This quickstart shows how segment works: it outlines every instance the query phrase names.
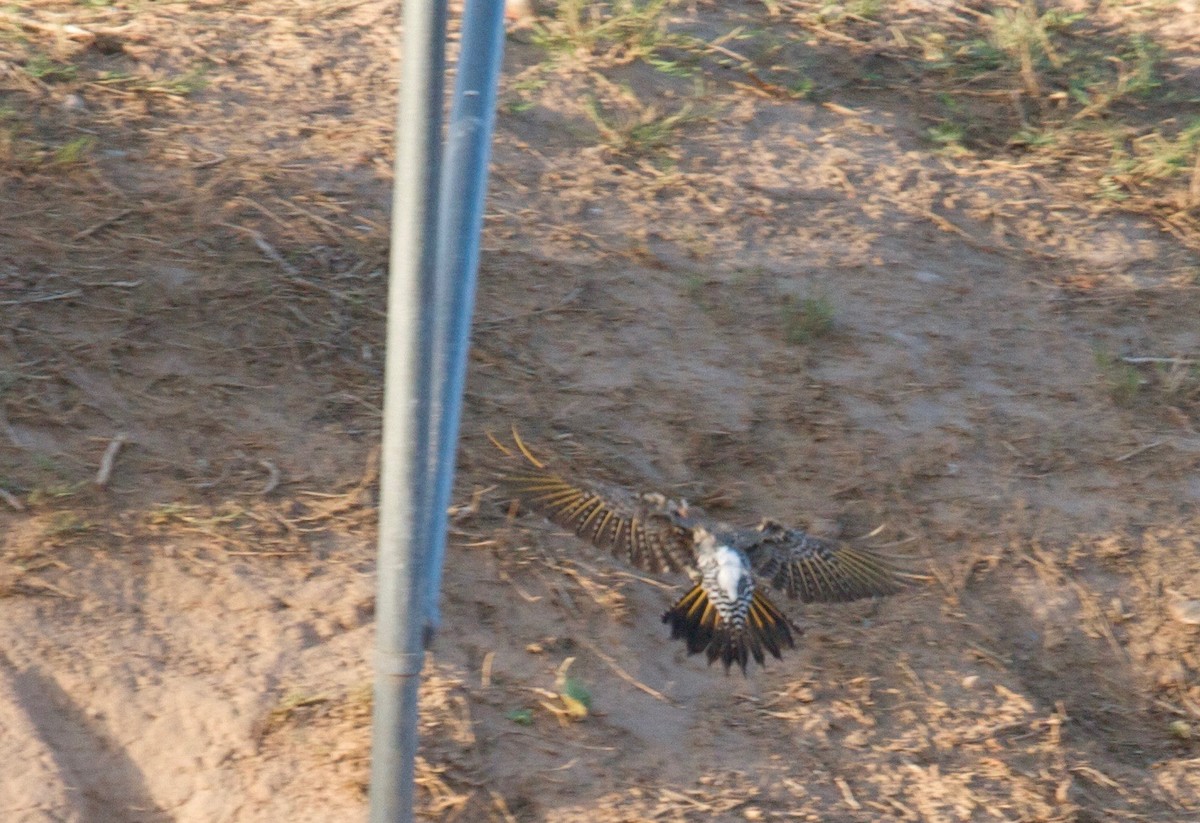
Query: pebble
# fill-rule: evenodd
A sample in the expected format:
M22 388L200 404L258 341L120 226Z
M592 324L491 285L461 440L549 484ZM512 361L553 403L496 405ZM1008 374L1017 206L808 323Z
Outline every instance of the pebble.
M1169 602L1169 608L1170 612L1176 621L1187 625L1200 625L1200 600L1194 599L1179 599Z

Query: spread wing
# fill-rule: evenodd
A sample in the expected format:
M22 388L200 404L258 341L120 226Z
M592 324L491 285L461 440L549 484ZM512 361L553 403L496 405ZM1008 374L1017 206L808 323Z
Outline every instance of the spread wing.
M740 546L749 558L757 579L793 598L799 597L803 602L833 603L892 594L903 588L902 575L874 552L813 536L797 529L786 528L777 523L766 521L756 529L742 533Z
M502 474L503 483L527 506L600 548L606 549L638 568L654 573L679 570L694 565L694 542L691 528L684 524L685 506L657 494L639 494L617 486L591 481L576 481L549 469L532 454L514 430L513 436L515 451L492 437L492 442L510 459Z

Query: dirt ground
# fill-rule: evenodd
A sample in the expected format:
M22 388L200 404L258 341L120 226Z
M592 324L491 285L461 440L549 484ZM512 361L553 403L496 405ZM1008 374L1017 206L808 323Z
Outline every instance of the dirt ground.
M697 2L659 8L664 28L709 44L697 51L569 41L561 17L510 34L496 141L440 637L425 666L418 784L422 819L454 821L1200 821L1200 162L1191 142L1174 177L1136 165L1158 127L1172 137L1200 116L1200 12L1194 2L1080 4L1059 50L1106 42L1158 43L1162 86L1126 107L1062 92L1053 77L990 68L966 80L931 69L962 31L990 20L990 3ZM387 0L200 0L184 3L26 1L0 8L0 756L0 819L7 821L324 821L364 819L368 773L376 483L398 5ZM512 516L492 484L485 433L511 427L602 474L701 501L732 522L768 516L880 547L927 578L886 601L791 610L806 630L793 653L744 679L687 657L658 620L686 580L635 573L532 515ZM586 718L566 718L556 676L566 660L592 699ZM1120 122L1143 131L1100 151ZM1052 120L1070 139L1042 143Z

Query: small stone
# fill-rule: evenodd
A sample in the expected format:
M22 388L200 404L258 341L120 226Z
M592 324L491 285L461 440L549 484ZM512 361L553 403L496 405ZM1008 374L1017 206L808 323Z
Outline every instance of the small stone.
M1169 729L1172 736L1181 740L1190 740L1192 737L1192 730L1190 724L1186 721L1179 719L1172 721L1169 725Z
M977 675L968 675L962 679L962 687L965 689L973 689L978 683L981 678Z
M1173 617L1179 622L1188 625L1200 625L1200 600L1194 599L1180 599L1172 600L1169 604L1169 609Z
M523 27L531 24L534 18L534 10L530 0L506 0L505 5L505 16L507 20L514 24L519 24L518 27Z

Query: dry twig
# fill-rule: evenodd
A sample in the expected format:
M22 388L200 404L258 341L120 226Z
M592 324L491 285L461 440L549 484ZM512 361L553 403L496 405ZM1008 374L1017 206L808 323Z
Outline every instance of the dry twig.
M122 447L128 440L128 436L123 432L117 434L109 443L101 459L99 468L94 482L99 487L103 488L108 484L117 455Z

